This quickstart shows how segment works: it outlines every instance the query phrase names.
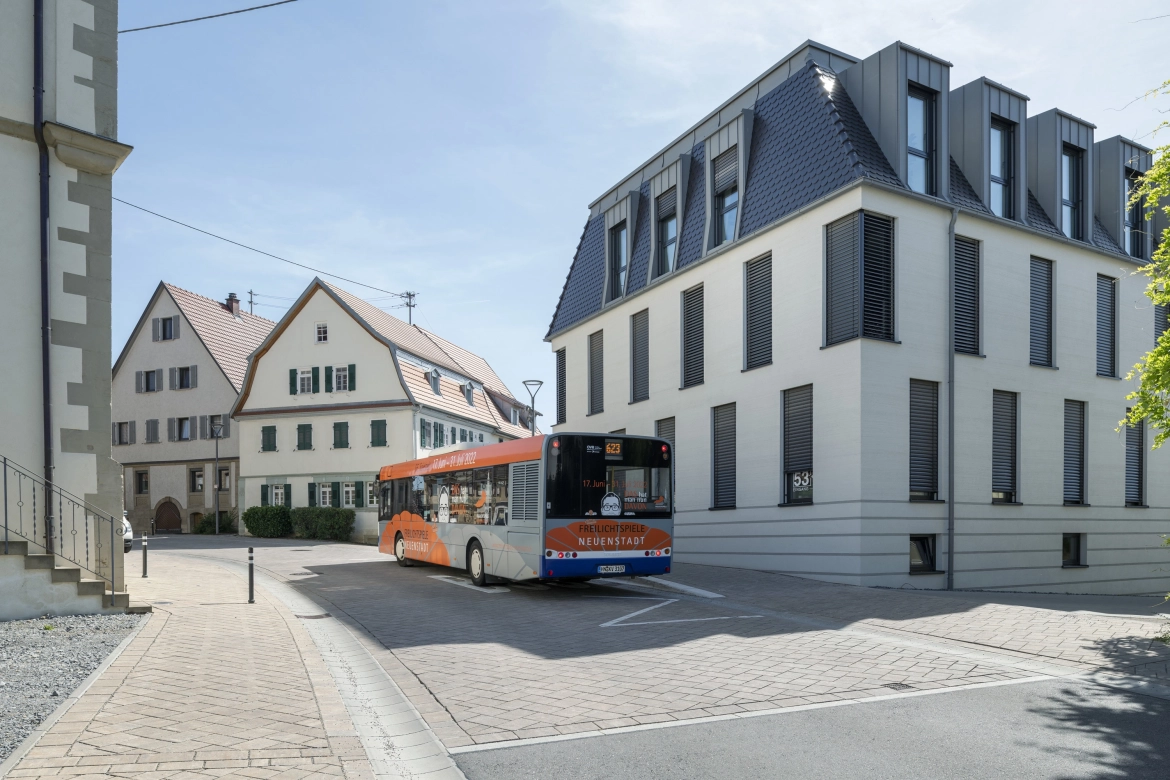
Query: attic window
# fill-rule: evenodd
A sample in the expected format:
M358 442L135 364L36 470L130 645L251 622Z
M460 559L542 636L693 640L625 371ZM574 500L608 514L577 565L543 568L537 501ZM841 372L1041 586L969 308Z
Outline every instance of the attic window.
M1134 201L1133 196L1139 187L1141 174L1127 168L1125 172L1124 183L1124 200L1122 204L1124 211L1124 248L1127 254L1138 259L1144 258L1144 253L1142 225L1144 221L1144 203L1140 200Z
M328 327L326 322L319 322L315 324L315 339L316 343L328 343Z
M432 391L437 395L441 395L440 388L440 372L436 369L432 369L427 375Z
M474 385L470 382L460 385L469 406L474 406Z
M516 407L512 407L510 411L511 413L511 422L514 426L519 424L519 411Z
M913 86L909 88L907 100L907 184L911 190L928 195L935 194L935 155L934 121L935 103L933 93Z

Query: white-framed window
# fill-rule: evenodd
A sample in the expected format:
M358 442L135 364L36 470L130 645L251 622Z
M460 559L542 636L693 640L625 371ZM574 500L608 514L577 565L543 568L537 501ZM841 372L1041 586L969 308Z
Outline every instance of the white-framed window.
M319 506L327 507L332 505L332 487L331 483L318 483L318 502Z
M335 366L333 370L334 378L334 392L348 392L349 388L349 380L348 365L343 365L339 366Z
M479 432L478 437L478 441L483 443L484 439L484 434Z
M511 409L511 422L514 426L519 424L519 410L513 406Z
M355 483L351 482L345 482L342 487L342 508L354 508L356 504L356 494Z
M326 322L317 322L315 325L315 343L328 343L328 327Z
M268 486L271 492L270 504L274 506L281 506L285 505L284 484L276 484Z
M462 443L466 443L468 440L468 431L463 428L459 428L459 441Z
M312 368L301 368L298 373L298 394L312 394Z
M377 507L379 503L378 484L379 483L372 481L366 483L367 494L365 503L367 507Z
M176 419L176 435L178 440L183 441L190 441L192 437L191 423L193 418L186 417Z

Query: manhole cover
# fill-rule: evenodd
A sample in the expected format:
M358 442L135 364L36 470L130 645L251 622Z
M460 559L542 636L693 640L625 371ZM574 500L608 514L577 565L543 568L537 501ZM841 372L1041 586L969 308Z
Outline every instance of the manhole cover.
M322 613L324 614L306 615L297 615L298 618L303 619L309 620L316 619L322 619L326 618L331 617L331 613Z
M889 683L882 686L895 690L908 690L912 689L912 686L904 683Z

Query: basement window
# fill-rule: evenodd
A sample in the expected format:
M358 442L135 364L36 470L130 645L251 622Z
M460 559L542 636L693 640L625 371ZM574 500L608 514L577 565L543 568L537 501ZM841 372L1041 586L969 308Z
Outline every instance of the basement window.
M925 572L937 572L935 556L935 536L911 536L909 540L910 566L910 573Z

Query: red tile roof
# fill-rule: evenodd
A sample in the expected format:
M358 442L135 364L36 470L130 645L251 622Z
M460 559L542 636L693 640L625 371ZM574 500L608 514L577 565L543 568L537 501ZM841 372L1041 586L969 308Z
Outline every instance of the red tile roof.
M164 286L184 316L237 391L241 390L250 355L277 324L273 321L242 311L238 318L232 315L223 302L217 301L164 282Z
M518 437L529 436L529 430L502 417L495 405L482 390L474 390L473 395L474 405L469 405L459 383L446 376L440 376L440 394L436 395L431 388L426 369L407 361L400 361L403 378L415 401L421 405L480 422L484 426L497 429L507 435Z

